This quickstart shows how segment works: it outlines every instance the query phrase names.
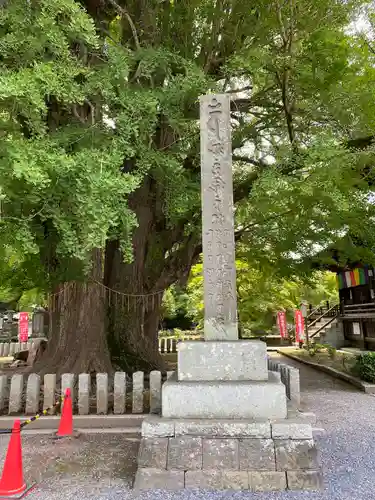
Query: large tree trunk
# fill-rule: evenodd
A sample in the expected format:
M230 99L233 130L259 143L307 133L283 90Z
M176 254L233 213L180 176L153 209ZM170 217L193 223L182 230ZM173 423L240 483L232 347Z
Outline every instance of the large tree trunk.
M104 313L104 301L105 297L104 290L101 285L102 275L102 263L101 250L95 249L92 255L92 266L89 279L86 283L74 282L65 284L62 291L57 297L57 304L60 319L58 327L52 331L47 348L40 360L36 364L33 370L42 374L49 373L56 373L60 375L64 373L86 373L111 372L112 370L105 328Z
M176 281L182 281L187 278L192 264L199 255L199 236L191 233L186 236L185 225L191 221L191 217L172 227L167 221L163 207L164 193L160 184L155 182L151 176L145 176L143 183L129 199L129 206L137 216L138 226L133 233L133 259L131 263L125 263L117 241L108 242L106 248L104 283L109 289L107 302L109 323L108 328L111 354L123 369L131 371L135 370L164 369L164 364L158 349L158 333L161 316L161 304L164 291Z
M135 251L134 260L130 265L123 262L120 250L116 247L118 242L108 242L107 247L106 265L108 272L106 284L111 289L107 291L108 330L109 334L108 338L113 363L129 373L139 370L149 371L153 369L165 369L164 363L158 349L158 335L163 291L149 292L147 285L147 275L138 272L137 266L139 255Z

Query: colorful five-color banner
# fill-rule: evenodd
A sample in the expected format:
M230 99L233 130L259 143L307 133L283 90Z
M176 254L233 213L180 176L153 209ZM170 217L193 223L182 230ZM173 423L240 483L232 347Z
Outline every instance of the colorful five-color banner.
M348 288L356 286L363 285L369 283L369 278L373 276L373 270L367 266L362 268L356 268L350 271L344 271L337 274L337 284L339 289Z

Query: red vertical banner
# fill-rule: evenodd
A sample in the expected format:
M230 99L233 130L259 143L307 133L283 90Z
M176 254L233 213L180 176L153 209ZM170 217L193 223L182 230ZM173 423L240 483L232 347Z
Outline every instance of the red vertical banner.
M298 343L303 341L304 335L304 319L301 310L296 310L295 313L295 322L296 342Z
M29 313L27 312L21 312L19 315L19 323L18 328L19 326L19 332L18 336L19 338L19 342L27 342L28 340L29 324Z
M281 338L286 338L288 335L287 328L286 313L283 311L279 311L277 315L278 321L278 325L280 333Z

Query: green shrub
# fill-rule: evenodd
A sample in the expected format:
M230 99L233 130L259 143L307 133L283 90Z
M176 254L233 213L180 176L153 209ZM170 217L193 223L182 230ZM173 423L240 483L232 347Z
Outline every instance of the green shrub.
M329 356L331 360L335 359L337 351L337 349L333 346L329 344L324 344L324 347L327 351Z
M361 354L356 357L356 361L352 371L355 375L359 377L363 380L370 383L375 383L375 352L369 352L367 353Z
M337 349L333 346L330 346L327 348L329 356L332 360L336 358Z
M341 359L343 368L344 371L350 374L351 373L353 373L355 375L360 376L357 374L353 372L353 363L357 362L356 361L356 357L352 355L347 354L343 354Z
M313 357L318 353L323 351L325 348L325 346L321 344L317 343L311 343L310 345L309 343L308 351L310 356Z

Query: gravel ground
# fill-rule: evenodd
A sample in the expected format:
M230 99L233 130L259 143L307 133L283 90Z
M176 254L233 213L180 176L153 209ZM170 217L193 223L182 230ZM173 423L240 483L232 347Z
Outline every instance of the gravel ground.
M375 397L360 392L351 386L283 357L283 362L299 367L301 373L302 405L305 410L313 411L318 417L317 427L325 428L325 434L317 438L326 486L323 492L286 492L259 494L240 492L212 492L202 491L176 492L154 491L137 494L132 493L130 487L136 467L135 461L138 445L137 436L109 435L84 435L77 442L65 443L52 443L47 436L27 436L23 437L25 472L27 480L31 477L41 480L34 491L27 496L32 500L79 500L100 499L115 500L119 499L140 500L214 500L227 499L289 500L293 499L330 500L375 500L375 453L372 445L375 428ZM0 440L0 449L4 452L7 440L3 436Z

